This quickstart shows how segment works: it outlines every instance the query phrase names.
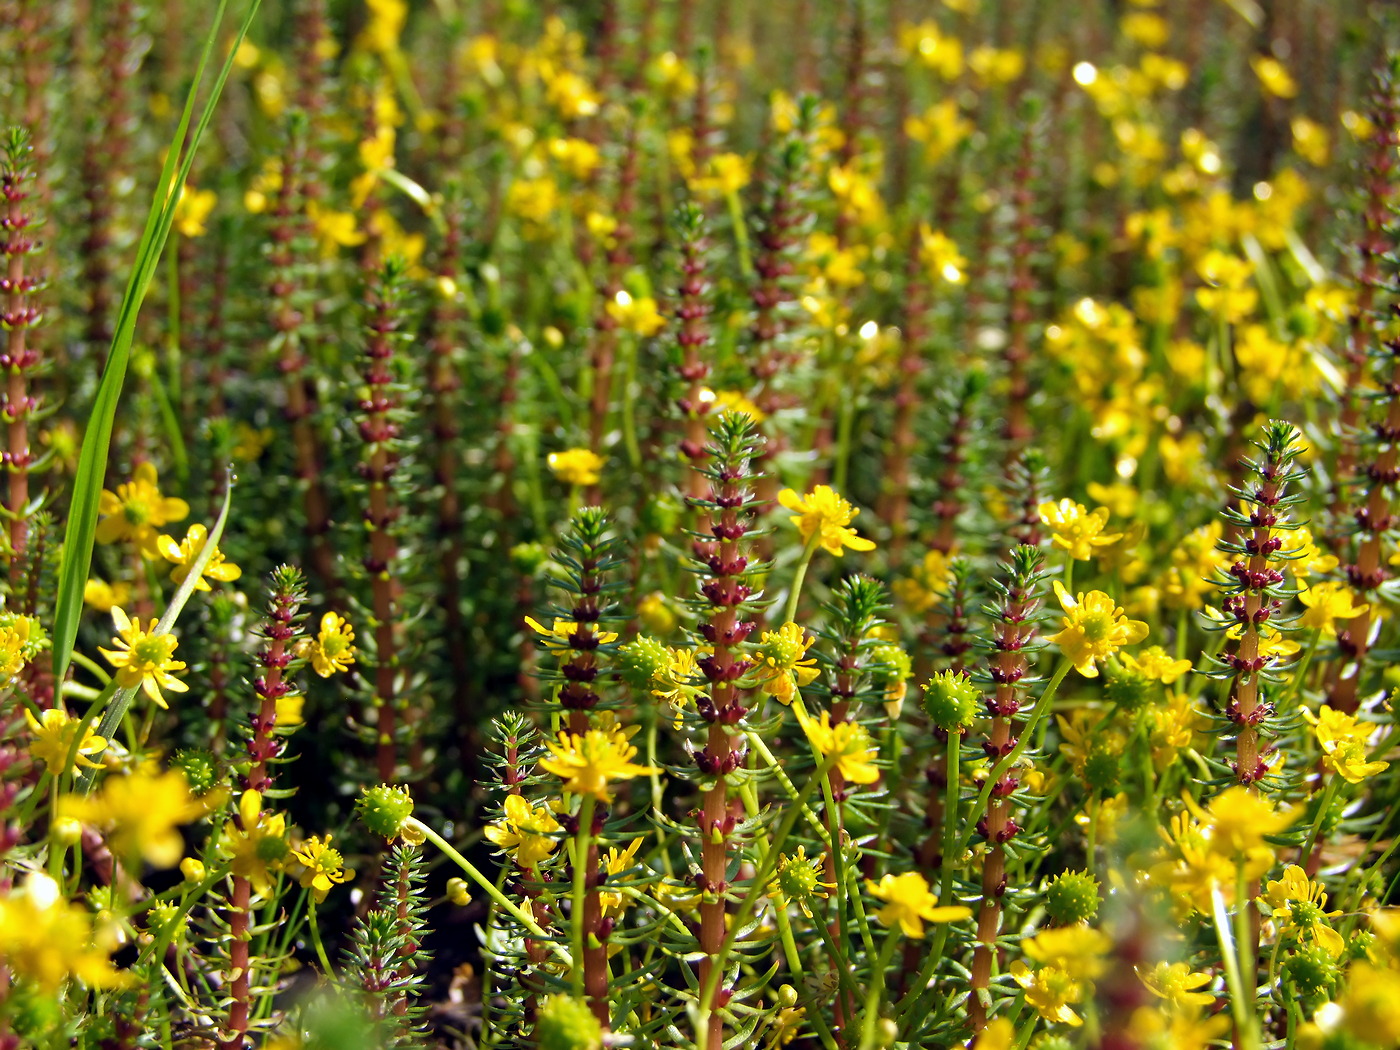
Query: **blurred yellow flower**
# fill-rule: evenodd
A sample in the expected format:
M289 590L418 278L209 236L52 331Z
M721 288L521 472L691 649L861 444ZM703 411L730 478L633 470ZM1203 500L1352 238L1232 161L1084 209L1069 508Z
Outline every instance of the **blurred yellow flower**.
M547 458L547 464L557 479L571 485L586 486L595 485L600 481L602 468L606 460L587 448L573 448L564 451L550 453Z

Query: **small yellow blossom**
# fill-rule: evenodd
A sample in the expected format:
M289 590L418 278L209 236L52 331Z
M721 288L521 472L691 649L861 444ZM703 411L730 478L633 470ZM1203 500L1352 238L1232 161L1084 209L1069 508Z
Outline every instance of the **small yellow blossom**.
M805 655L815 639L806 637L801 626L790 621L776 631L764 631L754 658L755 667L753 673L756 684L784 705L790 705L800 689L810 684L819 674L815 658L809 658Z
M1057 645L1084 677L1098 677L1097 662L1108 658L1122 646L1137 643L1147 636L1148 627L1145 622L1126 619L1124 611L1103 591L1092 591L1072 597L1060 581L1055 580L1053 586L1065 613L1062 630L1046 639Z
M162 496L159 490L157 473L153 464L144 462L137 466L130 482L119 485L115 493L104 489L99 500L99 512L104 516L96 528L96 541L105 544L130 539L143 554L153 558L157 553L158 528L183 519L189 515L189 504L183 499Z
M1276 59L1269 56L1257 55L1251 58L1250 63L1265 92L1278 98L1289 99L1296 97L1299 91L1298 84L1284 65Z
M604 459L596 453L586 448L574 448L559 452L550 453L547 458L547 464L557 479L571 485L586 486L596 485L600 480Z
M1166 1001L1171 1010L1181 1010L1191 1007L1212 1005L1215 1001L1215 996L1208 992L1196 990L1210 985L1214 979L1210 973L1192 971L1187 963L1159 961L1146 973L1141 967L1137 968L1138 977L1152 994Z
M931 164L936 163L952 153L974 130L974 125L961 114L956 100L949 98L930 106L923 114L907 117L903 130L910 139L923 144L926 161Z
M909 576L895 581L892 587L895 597L914 613L923 614L933 609L942 601L953 578L949 564L951 556L940 550L931 548L910 571Z
M960 252L956 243L944 233L932 229L925 223L920 225L919 236L920 240L919 253L920 261L931 279L944 281L951 284L963 284L966 279L967 260Z
M1067 551L1072 560L1089 560L1096 554L1095 548L1111 545L1122 537L1121 533L1104 533L1109 517L1108 508L1100 507L1090 512L1083 506L1065 497L1059 501L1042 503L1038 509L1040 520L1051 531L1054 544Z
M1095 979L1103 974L1107 965L1105 957L1112 945L1112 940L1107 934L1084 925L1073 925L1046 929L1021 942L1021 950L1027 958L1042 965L1055 967L1077 981Z
M832 725L829 712L823 710L819 720L802 718L802 726L814 749L823 757L837 756L834 768L847 782L862 784L875 783L879 778L879 771L875 763L877 748L865 727L856 722L845 721Z
M1321 581L1299 591L1298 599L1307 609L1298 619L1299 626L1320 630L1324 635L1335 636L1337 632L1336 620L1349 621L1369 610L1369 603L1355 604L1355 594L1343 583L1331 581Z
M858 535L848 524L860 512L828 485L819 485L800 498L793 489L785 488L778 493L778 502L796 515L791 520L796 523L805 545L817 542L824 550L838 557L843 555L843 547L858 551L875 550L875 543Z
M262 795L258 790L244 791L239 802L237 819L226 823L220 848L231 861L231 869L234 875L248 880L259 895L267 896L271 889L273 875L282 869L289 851L286 839L286 823L284 814L263 812Z
M119 606L110 610L120 636L114 642L120 650L98 649L117 670L116 679L121 688L132 688L139 685L156 704L163 708L168 706L161 692L162 687L185 693L189 687L170 673L185 670L186 663L172 659L178 643L173 633L156 633L158 621L152 617L149 628L143 630L139 620L133 622Z
M157 549L162 556L175 565L170 578L177 584L183 583L207 543L208 531L204 525L196 523L189 526L184 540L178 543L171 536L161 535L157 541ZM233 563L226 561L223 553L216 545L195 585L196 590L207 591L211 589L207 579L212 579L222 582L231 582L240 578L242 569Z
M552 652L568 651L574 647L575 637L581 629L577 622L555 619L551 628L547 628L532 617L526 616L525 621L528 626L541 636L542 643ZM596 645L606 645L617 640L618 636L615 632L599 631L595 628L591 630L591 638Z
M1205 255L1197 265L1197 274L1210 286L1196 290L1195 296L1198 303L1203 309L1227 323L1237 323L1252 312L1258 303L1258 290L1248 286L1254 271L1253 264L1239 257L1212 250Z
M589 729L583 734L561 733L559 740L546 742L551 756L540 760L539 767L563 780L563 791L573 794L587 794L604 803L612 802L611 781L627 780L660 772L654 768L635 764L631 760L637 753L637 749L631 745L626 731L615 729Z
M34 737L28 748L31 756L44 762L50 774L57 776L74 768L99 768L100 764L90 760L87 756L100 754L107 746L108 741L94 732L92 727L70 717L64 709L56 708L42 711L42 720L37 720L27 706L23 714ZM76 739L80 725L84 729L81 743Z
M1151 646L1135 656L1131 654L1121 654L1120 658L1125 667L1142 675L1150 680L1171 685L1192 668L1192 662L1188 659L1172 659L1161 646Z
M362 47L381 54L387 54L398 50L400 37L408 14L408 6L405 0L365 0L365 5L368 10L369 18L357 42Z
M597 146L585 139L573 138L555 138L550 141L548 148L549 155L575 180L586 180L601 164L601 155Z
M301 886L311 890L315 901L323 901L331 888L352 879L354 872L344 868L342 854L329 846L333 836L327 834L324 840L316 836L310 837L298 848L292 850L291 855L303 868L298 880Z
M687 181L692 192L699 196L712 195L726 197L737 192L749 183L751 177L749 164L742 156L732 153L720 153L708 159L703 174L692 175Z
M31 983L48 996L57 996L63 981L71 976L94 988L119 987L126 983L129 976L112 968L109 957L120 945L116 928L94 923L94 916L81 905L68 902L54 879L42 872L30 872L21 885L0 897L0 953L13 977Z
M1018 79L1023 73L1025 66L1024 56L1020 51L1012 49L1000 49L988 46L982 46L973 50L968 56L967 65L983 86L993 86L1010 83Z
M937 896L932 892L926 879L919 872L907 872L900 875L886 874L877 882L868 878L865 883L866 890L872 897L886 903L875 914L882 924L891 929L897 924L906 936L918 939L924 936L924 922L936 923L960 921L971 916L971 910L964 906L939 906Z
M666 325L666 319L658 312L656 300L650 297L634 297L624 290L620 290L606 305L606 313L619 327L644 337L652 336Z
M1264 900L1271 908L1273 916L1283 933L1290 934L1315 942L1335 958L1339 958L1345 949L1343 938L1327 923L1327 919L1340 915L1339 911L1329 912L1325 910L1328 896L1321 884L1310 881L1303 867L1291 863L1285 869L1283 879L1270 881L1265 885Z
M357 246L364 243L367 236L358 226L355 214L351 212L341 212L323 208L317 201L308 201L307 214L320 245L322 256L326 258L335 257L339 248Z
M900 26L898 33L899 46L906 54L947 81L955 80L963 73L964 57L962 43L956 36L943 34L931 19L918 24L908 24Z
M177 826L193 821L205 813L205 805L191 797L185 775L177 770L157 774L142 770L129 775L107 777L98 793L86 796L66 795L59 800L59 814L105 830L113 853L129 861L139 856L157 868L169 868L179 863L185 847Z
M181 189L176 205L173 223L174 227L182 236L192 238L199 237L206 233L205 223L217 202L217 195L212 190L194 190L185 184Z
M606 855L602 859L606 876L610 880L637 866L636 854L644 841L644 837L635 837L626 848L620 850L614 846L609 848ZM599 902L605 917L620 910L625 900L623 893L603 889L599 894Z
M131 594L131 585L123 581L108 583L99 579L91 579L86 582L84 589L84 602L99 612L109 612L114 605L124 605L129 602Z
M523 868L532 868L548 858L556 848L562 827L546 805L534 806L520 795L512 794L505 798L503 819L486 827L484 833L486 838L500 848L509 852L517 865Z
M329 610L321 618L318 636L309 646L309 653L313 668L320 677L326 678L336 673L344 672L355 660L354 629L342 616Z
M1010 970L1011 976L1025 991L1026 1002L1036 1010L1043 1019L1052 1023L1060 1023L1075 1027L1082 1025L1084 1020L1070 1007L1083 999L1085 991L1084 986L1056 967L1041 967L1033 972L1021 959L1012 963Z

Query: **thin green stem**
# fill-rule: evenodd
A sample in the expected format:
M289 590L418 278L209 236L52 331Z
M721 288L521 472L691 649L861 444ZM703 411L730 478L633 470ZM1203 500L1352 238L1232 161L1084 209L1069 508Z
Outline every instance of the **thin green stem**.
M874 1050L877 1046L878 1024L886 986L885 976L888 972L894 948L899 942L902 933L896 928L891 928L886 934L877 962L872 970L866 999L860 1046L860 1050Z
M1338 788L1339 777L1335 775L1329 778L1321 799L1307 839L1302 850L1299 863L1306 871L1323 824L1330 809L1332 801Z
M414 817L408 817L405 826L430 841L450 859L498 905L537 938L548 945L551 951L567 966L573 967L573 959L569 951L559 944L532 918L505 896L498 886L487 878L469 861L431 827Z
M588 860L596 798L590 793L582 797L579 815L579 828L573 845L570 931L572 956L577 962L571 974L573 990L576 997L582 998L584 993L584 948L585 898L587 890Z
M801 592L807 571L818 544L819 533L815 532L807 542L796 568L784 615L784 622L794 622L797 615Z
M1212 914L1231 1002L1231 1010L1239 1040L1240 1050L1257 1050L1258 1042L1253 1036L1252 1015L1246 1008L1237 952L1223 896L1218 885L1212 885Z

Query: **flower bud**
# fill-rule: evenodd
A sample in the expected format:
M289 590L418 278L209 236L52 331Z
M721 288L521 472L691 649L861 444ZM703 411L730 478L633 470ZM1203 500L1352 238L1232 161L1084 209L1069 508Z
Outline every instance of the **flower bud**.
M72 846L81 841L82 833L82 827L80 822L72 818L60 817L53 821L50 830L50 836L53 841L65 846Z
M655 675L668 665L671 654L666 646L652 637L643 635L621 646L617 652L620 672L625 681L639 689L648 687Z
M200 883L205 879L207 874L205 865L198 859L191 857L187 857L180 862L179 867L185 881L192 884Z
M459 907L464 907L471 903L471 898L466 881L459 877L453 877L448 880L446 888L446 895L450 902Z

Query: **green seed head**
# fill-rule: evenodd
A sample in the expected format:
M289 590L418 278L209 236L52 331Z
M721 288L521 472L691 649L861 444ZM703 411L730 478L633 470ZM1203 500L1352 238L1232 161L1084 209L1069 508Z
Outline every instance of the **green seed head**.
M602 1050L602 1028L585 1002L567 995L558 994L548 997L539 1009L534 1033L535 1041L540 1050Z
M973 724L981 711L981 694L975 684L963 674L951 671L936 673L924 686L923 707L936 727L947 732L959 731Z
M1077 872L1069 871L1055 877L1047 886L1045 904L1047 913L1056 924L1064 926L1086 921L1094 917L1100 904L1100 885L1089 872Z
M407 789L382 784L365 790L357 803L359 813L367 828L373 833L391 841L401 834L403 824L412 815L414 803Z

